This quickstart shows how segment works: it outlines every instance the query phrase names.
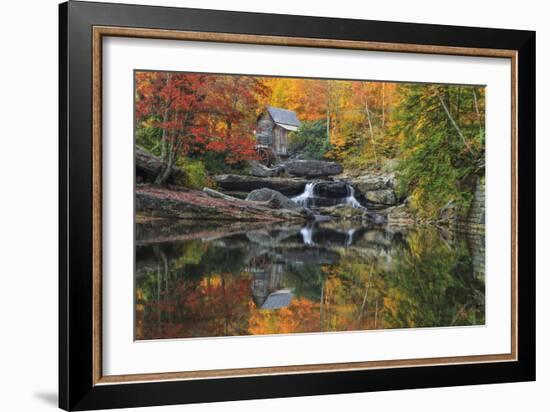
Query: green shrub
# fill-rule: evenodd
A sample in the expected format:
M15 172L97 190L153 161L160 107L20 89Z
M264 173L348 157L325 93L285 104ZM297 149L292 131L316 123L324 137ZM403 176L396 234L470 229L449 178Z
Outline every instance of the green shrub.
M178 167L184 170L185 174L185 186L190 188L197 189L201 189L206 186L211 186L211 180L207 174L205 166L203 162L199 160L194 160L187 158L183 158L178 161Z
M136 144L144 148L144 149L157 156L160 156L161 150L161 146L160 144L162 136L162 129L156 127L144 126L142 125L136 129L135 138Z
M324 120L317 120L319 121L306 122L305 121L297 131L290 134L290 139L289 148L291 152L302 154L304 158L320 160L324 158L326 153L330 150L330 145L327 141L326 132L326 124Z

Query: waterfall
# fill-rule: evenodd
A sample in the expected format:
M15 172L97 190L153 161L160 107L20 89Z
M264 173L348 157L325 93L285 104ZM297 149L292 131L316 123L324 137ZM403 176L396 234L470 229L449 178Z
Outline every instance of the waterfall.
M303 193L299 195L292 198L293 201L303 207L307 208L308 206L308 199L313 198L314 196L314 191L315 185L318 183L313 182L311 183L307 183L306 185Z
M345 203L353 207L354 208L367 209L361 205L354 195L355 191L353 187L354 186L347 185L348 192L348 196L345 199Z
M303 193L292 198L294 202L305 208L316 207L332 206L340 204L347 204L354 208L366 210L366 207L362 206L359 201L355 197L355 189L350 185L343 182L337 182L341 184L345 184L347 194L346 197L325 197L315 192L317 185L325 183L333 183L329 182L317 181L317 182L306 183Z
M313 232L312 228L305 227L300 230L300 234L302 235L304 244L305 244L309 246L315 245L314 244L312 237Z
M353 242L353 236L356 230L357 229L351 229L347 231L346 234L345 246L351 246Z

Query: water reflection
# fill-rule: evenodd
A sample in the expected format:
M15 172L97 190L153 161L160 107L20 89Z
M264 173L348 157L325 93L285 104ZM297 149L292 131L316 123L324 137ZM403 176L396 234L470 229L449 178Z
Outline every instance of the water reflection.
M472 261L483 260L479 248L469 249L472 240L429 228L421 228L405 233L343 223L325 222L306 226L264 227L237 224L221 227L188 225L182 221L175 223L151 223L138 225L136 255L136 339L147 339L335 331L485 324L484 274L473 268Z

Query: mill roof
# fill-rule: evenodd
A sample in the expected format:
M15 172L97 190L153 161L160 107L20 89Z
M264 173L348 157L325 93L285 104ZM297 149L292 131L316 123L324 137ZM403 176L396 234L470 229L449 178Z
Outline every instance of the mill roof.
M270 106L267 106L267 109L272 118L275 123L285 125L298 127L302 124L298 119L295 112L290 110L283 109Z

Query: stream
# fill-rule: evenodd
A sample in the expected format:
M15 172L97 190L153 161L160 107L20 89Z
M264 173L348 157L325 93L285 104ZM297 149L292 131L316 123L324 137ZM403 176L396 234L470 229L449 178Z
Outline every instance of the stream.
M228 336L405 328L484 325L485 319L485 286L482 266L476 263L484 260L483 250L471 246L473 239L456 234L444 234L432 227L420 227L407 231L392 231L384 228L343 221L326 221L300 225L285 225L270 227L236 223L226 225L192 222L179 221L150 222L136 225L135 298L135 339L150 339ZM310 207L323 198L313 184L294 200ZM347 191L338 201L364 208L355 198L353 191Z

